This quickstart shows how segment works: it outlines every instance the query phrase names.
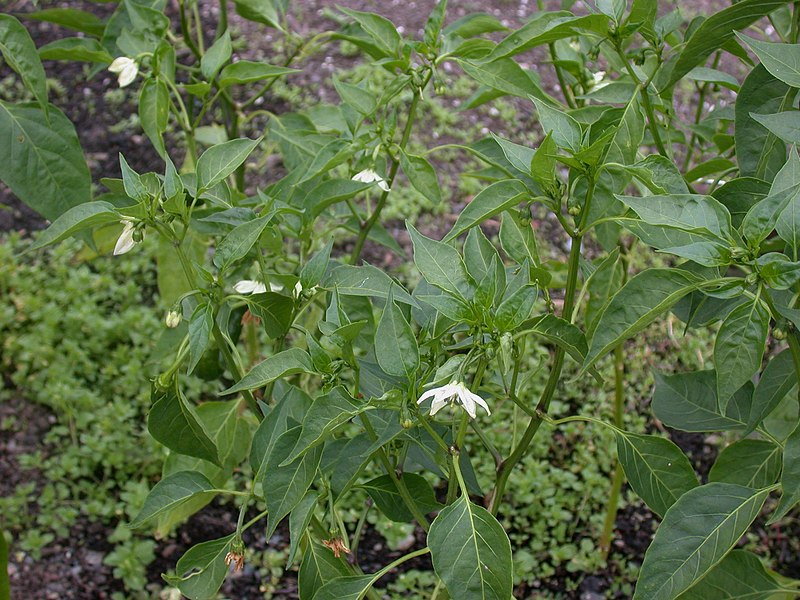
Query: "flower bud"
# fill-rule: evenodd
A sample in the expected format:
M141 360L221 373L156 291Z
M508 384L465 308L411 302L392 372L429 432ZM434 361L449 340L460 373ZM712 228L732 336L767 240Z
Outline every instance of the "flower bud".
M182 316L175 310L171 310L167 312L165 319L165 323L168 328L176 328L180 324L182 320Z

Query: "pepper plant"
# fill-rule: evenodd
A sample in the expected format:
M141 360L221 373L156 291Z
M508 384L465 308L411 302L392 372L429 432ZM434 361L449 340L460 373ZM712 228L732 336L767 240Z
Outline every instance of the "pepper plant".
M107 21L71 8L27 14L84 32L37 49L20 22L9 14L0 18L0 51L36 99L31 104L2 104L0 176L18 196L53 221L34 249L75 235L122 256L142 243L159 245L160 292L168 306L163 346L170 348L163 372L153 382L148 432L171 452L163 472L131 526L165 533L219 495L236 497L242 509L236 529L190 549L164 578L189 598L214 598L228 573L247 560L243 532L256 527L267 539L288 519L288 568L298 561L300 598L377 598L380 578L406 561L429 554L438 580L431 598L506 600L513 595L512 546L499 520L514 489L514 472L543 425L582 421L614 431L620 465L609 481L609 507L599 546L607 554L623 479L662 520L641 567L635 599L659 599L798 596L799 582L777 576L736 544L767 505L771 523L785 518L800 499L800 430L798 426L800 182L795 100L800 81L797 5L778 0L746 0L686 24L675 11L659 17L656 0L599 0L581 5L588 13L538 10L516 31L483 13L448 22L445 1L436 4L419 39L405 37L382 15L341 8L342 28L307 40L289 30L285 1L234 0L239 15L282 33L287 54L273 63L234 60L226 1L220 1L216 34L207 40L195 0L179 0L175 33L162 0L123 0ZM140 122L163 169L137 174L120 155L121 179L102 179L106 191L95 195L73 127L47 97L41 60L84 60L119 77L119 85L138 86ZM738 440L723 449L703 486L681 449L662 436L625 430L625 343L669 310L691 329L720 323L713 348L714 370L658 374L651 410L662 423L687 432L732 431ZM534 111L541 141L536 149L492 134L469 145L448 144L412 154L410 143L425 95L447 93L441 66L454 63L479 85L468 108L508 95ZM438 152L455 148L481 162L481 188L439 240L406 224L411 246L404 247L385 229L381 214L397 187L408 185L435 204L444 198L434 166ZM341 101L278 115L263 107L274 82L295 72L291 65L322 43L350 41L369 59L374 74L359 81L332 80ZM363 573L357 550L369 510L420 527L425 541L375 573ZM581 376L615 389L614 422L579 413L556 420L549 409L564 385L566 362L577 362ZM544 211L558 224L569 251L560 261L543 260L533 217ZM540 46L559 84L558 98L543 89L538 73L522 68L518 55ZM414 264L414 275L403 278L369 264L364 254L379 245ZM498 447L485 432L508 427L492 414L515 405L523 434ZM666 253L668 265L629 274L632 244ZM542 343L552 350L544 388L532 386L531 349ZM185 377L198 373L218 400L200 403L186 395ZM221 123L225 139L202 150L198 132L207 123ZM472 465L484 456L495 462L493 482L479 483ZM342 511L354 498L369 498L357 523L346 523ZM737 33L768 18L779 41L765 41L759 29ZM723 60L750 71L742 83L718 68ZM676 107L693 98L699 106L691 123ZM263 173L277 154L286 174ZM738 92L734 107L719 89ZM499 223L492 240L481 226Z

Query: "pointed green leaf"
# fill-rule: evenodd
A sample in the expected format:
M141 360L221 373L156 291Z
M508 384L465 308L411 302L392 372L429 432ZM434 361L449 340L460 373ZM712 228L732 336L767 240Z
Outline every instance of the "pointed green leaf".
M354 266L348 265L340 265L331 270L326 278L322 281L321 286L329 290L337 289L340 295L349 296L366 296L387 299L391 287L396 301L413 306L417 306L417 302L396 282L385 272L371 265Z
M52 23L76 31L82 32L95 37L102 37L105 27L105 25L99 17L89 12L83 10L67 8L51 8L23 14L24 18L39 21Z
M707 196L691 194L672 194L640 197L616 195L617 199L630 208L634 210L643 221L651 225L672 227L684 231L710 234L723 241L731 238L731 218L727 208L711 196Z
M104 64L111 64L113 58L97 40L89 38L81 38L76 37L59 39L42 46L38 49L39 57L43 60L57 60L70 61L93 62Z
M226 29L224 33L211 45L202 57L200 63L201 74L210 81L223 65L230 60L232 53L232 45L229 30Z
M783 518L800 500L800 424L798 424L786 440L784 444L783 457L783 469L780 482L782 491L782 496L777 506L768 523L773 523Z
M720 407L723 411L732 395L760 369L768 331L770 317L769 312L761 302L748 302L738 306L725 318L715 340L714 351L714 361L717 374L717 396Z
M290 541L289 553L286 562L287 566L291 566L300 547L300 542L311 521L316 507L320 497L319 493L315 491L308 491L301 500L291 512L289 521Z
M800 87L800 44L773 43L757 40L739 33L735 34L752 49L758 57L764 67L775 77L792 87ZM761 4L769 5L769 2L761 2Z
M207 190L230 175L241 165L260 142L260 137L257 141L244 138L233 140L213 146L204 152L197 161L197 189Z
M467 230L519 204L528 194L524 185L516 180L502 180L494 183L477 194L461 213L449 233L442 239L443 243L454 239Z
M375 333L375 352L378 363L383 371L390 375L404 377L409 381L414 381L414 377L419 366L419 350L415 334L399 307L394 302L391 290Z
M430 201L436 204L440 204L442 200L442 196L436 172L429 162L423 156L417 156L401 151L400 156L400 164L402 169L412 186L426 198Z
M632 488L654 512L661 516L685 493L698 485L697 477L687 457L673 442L657 436L635 434L622 431L615 431L619 461Z
M335 557L332 551L318 543L309 537L308 543L303 555L303 560L298 575L298 588L300 600L313 600L317 591L326 583L338 577L350 575L350 571L344 559Z
M60 216L43 232L37 238L35 243L31 248L32 250L56 243L81 231L95 227L119 221L121 217L114 206L107 202L101 201L83 203L70 209Z
M176 565L176 575L168 575L164 578L169 584L179 589L181 593L192 600L211 600L215 598L229 571L229 566L226 561L226 556L231 550L234 534L222 538L201 543L190 548L178 561Z
M137 528L165 512L178 507L193 498L201 494L209 496L214 487L210 481L202 474L194 471L181 471L164 478L155 485L146 498L142 508L130 524L130 528Z
M781 470L781 447L771 441L759 439L741 439L724 448L717 458L709 473L709 481L732 483L756 489L764 488L776 482Z
M733 550L697 584L679 597L679 600L708 600L712 598L723 600L775 600L781 596L775 596L782 588L775 579L767 572L759 558L752 553L742 550Z
M223 271L247 255L251 248L255 245L267 226L275 215L274 211L269 211L266 215L244 223L236 227L221 240L214 254L213 264Z
M582 134L580 125L574 118L562 111L551 106L544 102L532 98L537 110L540 124L545 134L551 133L552 138L559 147L570 151L574 153L581 149Z
M257 62L245 60L241 60L224 67L218 76L219 86L223 89L233 85L245 84L285 75L299 72L298 70L284 67L276 66L261 62Z
M358 86L341 81L334 76L333 83L336 90L343 102L349 105L364 116L369 116L377 109L377 99L371 92Z
M26 28L14 17L7 13L0 13L0 53L6 62L21 78L24 84L33 94L43 111L48 112L48 102L46 80L46 75L34 43Z
M407 222L407 228L410 234L414 250L414 259L415 263L427 281L433 285L456 297L466 300L474 295L474 284L468 274L462 258L456 250L448 244L430 239L419 233L411 224Z
M397 30L391 21L377 14L340 7L340 10L355 20L361 27L372 39L378 48L385 53L386 57L394 57L398 55L402 44L402 40Z
M531 77L513 60L509 58L502 58L488 63L480 63L468 60L458 60L459 64L468 75L480 83L502 93L524 98L534 97L547 102L553 101Z
M382 513L391 520L396 522L407 523L414 519L414 515L405 503L393 479L388 475L383 475L359 486L367 492ZM412 473L402 473L402 480L421 512L425 514L440 509L441 505L436 500L432 487L422 476Z
M223 391L220 395L225 395L244 390L250 390L262 387L280 378L300 373L314 373L315 371L310 357L306 351L295 347L280 352L269 357L254 367L235 385Z
M725 558L760 512L769 492L726 483L711 483L689 490L668 510L645 555L633 600L672 600L695 584Z
M432 524L427 537L435 572L443 581L451 598L467 600L507 600L512 596L513 584L513 569L510 543L504 529L487 510L471 503L466 497L462 496L442 510Z
M139 99L139 115L142 128L158 153L162 158L166 156L166 151L163 139L163 134L167 128L168 124L170 101L169 94L166 84L160 79L153 78L146 81L142 86Z
M744 434L752 433L794 387L798 381L790 348L785 350L770 359L760 377L754 393L752 406L747 423L747 428Z
M353 575L349 576L338 577L326 583L318 590L314 596L314 600L361 600L372 585L375 580L375 576L371 575Z
M173 390L161 391L154 389L152 396L154 402L148 415L147 426L149 432L155 440L177 453L210 461L218 466L222 466L219 461L218 450L210 435L200 421L194 409L183 396L182 392Z
M189 358L187 368L187 373L192 373L209 345L214 318L213 307L207 303L197 307L192 316L189 323L188 344L189 342Z

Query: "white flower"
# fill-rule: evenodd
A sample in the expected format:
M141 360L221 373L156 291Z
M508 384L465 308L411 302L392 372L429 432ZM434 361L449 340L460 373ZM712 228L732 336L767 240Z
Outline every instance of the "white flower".
M422 394L418 401L418 404L423 402L427 399L432 397L430 415L434 415L447 404L452 403L459 402L473 420L476 416L476 404L482 408L490 415L491 413L487 404L481 397L467 389L463 382L452 382L452 383L436 388L430 390Z
M134 222L130 220L122 220L121 223L124 227L116 243L113 253L113 255L121 255L127 253L135 246L136 242L134 239L134 233L135 229Z
M241 280L234 285L234 290L240 294L260 294L266 292L266 287L264 283L253 280Z
M175 328L182 322L182 317L177 311L171 310L167 312L165 319L165 323L168 328Z
M109 71L118 75L118 82L120 87L125 87L134 81L138 73L138 65L135 60L123 56L115 59L108 68Z
M365 183L370 183L377 182L380 189L386 192L391 191L386 181L375 171L371 169L365 169L353 176L352 180Z

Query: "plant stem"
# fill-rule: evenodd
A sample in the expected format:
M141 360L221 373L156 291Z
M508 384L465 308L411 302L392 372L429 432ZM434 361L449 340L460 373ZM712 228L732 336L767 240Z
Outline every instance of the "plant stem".
M574 97L570 89L567 85L561 68L557 63L555 44L552 42L548 44L551 61L554 67L559 85L561 89L567 105L572 109L577 108L577 105Z
M559 382L565 358L565 352L561 347L557 347L554 352L553 364L546 384L535 410L536 414L529 423L519 443L509 456L498 467L496 471L496 483L492 493L490 511L493 515L497 514L510 473L517 464L525 455L546 414ZM581 255L582 235L581 231L589 214L594 193L595 183L593 176L589 176L587 194L581 213L581 218L577 231L571 232L572 242L568 263L568 270L562 316L571 321L574 306Z
M405 483L392 466L384 449L381 446L377 451L379 459L385 470L396 486L401 497L409 510L420 525L427 532L429 529L430 525L426 517L421 511L411 495ZM360 418L364 427L373 442L378 439L377 435L366 412L362 412Z
M383 191L377 202L374 210L366 222L362 223L360 229L351 257L350 264L356 264L360 258L363 247L370 231L378 220L387 200L389 192ZM404 150L409 140L422 92L432 76L432 71L429 71L425 79L419 87L414 90L414 96L410 105L407 119L399 146L400 150ZM393 160L387 180L387 187L391 189L399 168L399 159Z

